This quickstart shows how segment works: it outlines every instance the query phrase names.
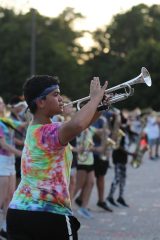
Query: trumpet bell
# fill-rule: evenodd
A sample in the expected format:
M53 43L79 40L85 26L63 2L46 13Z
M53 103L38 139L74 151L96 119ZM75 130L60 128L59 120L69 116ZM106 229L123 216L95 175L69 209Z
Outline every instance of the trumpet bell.
M143 66L141 70L142 76L142 77L147 86L149 86L149 88L152 84L151 78L149 73L147 69L144 67Z
M143 68L142 66L141 71L140 75L139 75L136 77L122 84L127 84L131 86L136 84L143 83L145 83L149 88L152 84L152 81L150 75L148 71L144 66Z

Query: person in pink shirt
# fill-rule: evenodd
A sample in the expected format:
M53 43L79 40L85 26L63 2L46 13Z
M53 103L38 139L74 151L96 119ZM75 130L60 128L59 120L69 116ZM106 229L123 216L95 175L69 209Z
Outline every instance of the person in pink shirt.
M15 190L16 177L15 162L15 156L21 156L21 151L19 150L15 147L14 138L14 132L22 123L18 121L15 121L10 118L9 119L6 115L6 106L1 96L0 99L0 214L1 214L3 218L2 225L0 231L0 237L5 237L7 236L6 229L6 217L7 209L12 197Z

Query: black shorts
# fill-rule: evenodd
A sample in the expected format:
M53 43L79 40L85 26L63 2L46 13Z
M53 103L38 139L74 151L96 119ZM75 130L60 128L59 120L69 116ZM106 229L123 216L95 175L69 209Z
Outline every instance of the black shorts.
M106 161L102 160L101 159L99 156L100 155L94 155L94 167L95 175L96 177L103 176L106 174L109 167L109 162L107 159Z
M77 170L85 170L86 172L90 172L94 170L94 165L78 165L77 168Z
M72 216L68 216L57 214L47 212L31 211L8 209L7 216L7 228L8 240L43 240L47 239L64 240L68 240L72 238L74 240L78 240L78 236L77 232L80 226L80 224L76 218Z
M125 164L127 163L127 153L124 151L120 149L117 149L113 151L112 155L112 159L114 164L120 163Z
M20 157L16 157L15 164L16 172L16 176L17 178L21 178L21 158Z

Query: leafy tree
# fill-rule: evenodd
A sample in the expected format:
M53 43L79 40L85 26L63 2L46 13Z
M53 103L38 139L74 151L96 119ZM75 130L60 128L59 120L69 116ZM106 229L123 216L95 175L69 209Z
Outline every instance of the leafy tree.
M83 35L83 31L77 31L73 30L74 21L83 16L79 13L75 13L73 9L67 8L56 18L51 18L40 15L37 11L35 11L36 23L36 70L35 74L45 74L58 75L61 80L61 84L64 90L64 93L73 98L74 98L80 95L78 84L83 89L88 83L84 81L88 71L86 66L77 64L83 53L83 48L75 41ZM32 12L31 11L26 14L21 13L17 14L12 10L0 8L0 26L1 24L0 33L0 77L0 93L7 101L13 94L22 94L22 86L26 78L30 76L31 41Z
M160 5L154 5L150 7L144 4L135 6L125 13L118 14L113 17L111 24L104 29L98 29L93 34L96 48L92 48L90 52L90 60L85 64L89 65L92 74L96 74L102 78L104 77L110 79L109 86L113 86L127 81L139 75L142 66L146 67L149 71L151 75L153 83L152 88L146 88L143 84L134 86L135 90L135 94L129 100L117 103L116 105L120 107L127 107L132 108L137 106L142 107L152 107L156 110L159 110L159 104L157 100L159 100L159 80L160 70L158 66L160 59L159 49L160 49L159 41L160 35Z
M0 57L1 55L0 62L0 94L5 97L9 97L11 93L16 93L20 94L20 90L22 85L22 81L29 71L29 46L30 42L29 33L25 30L27 26L27 21L26 24L21 14L18 19L16 15L12 10L10 10L0 8L0 26L1 24L0 33Z

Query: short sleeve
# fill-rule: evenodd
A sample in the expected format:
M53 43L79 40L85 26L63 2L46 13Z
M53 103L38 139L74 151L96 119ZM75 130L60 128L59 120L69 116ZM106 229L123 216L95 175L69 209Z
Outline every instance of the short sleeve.
M62 123L53 123L51 124L47 124L35 130L35 134L34 135L36 139L39 146L40 148L40 145L43 149L44 147L47 148L49 150L58 149L63 148L63 147L59 140L59 135L58 130L61 124Z

